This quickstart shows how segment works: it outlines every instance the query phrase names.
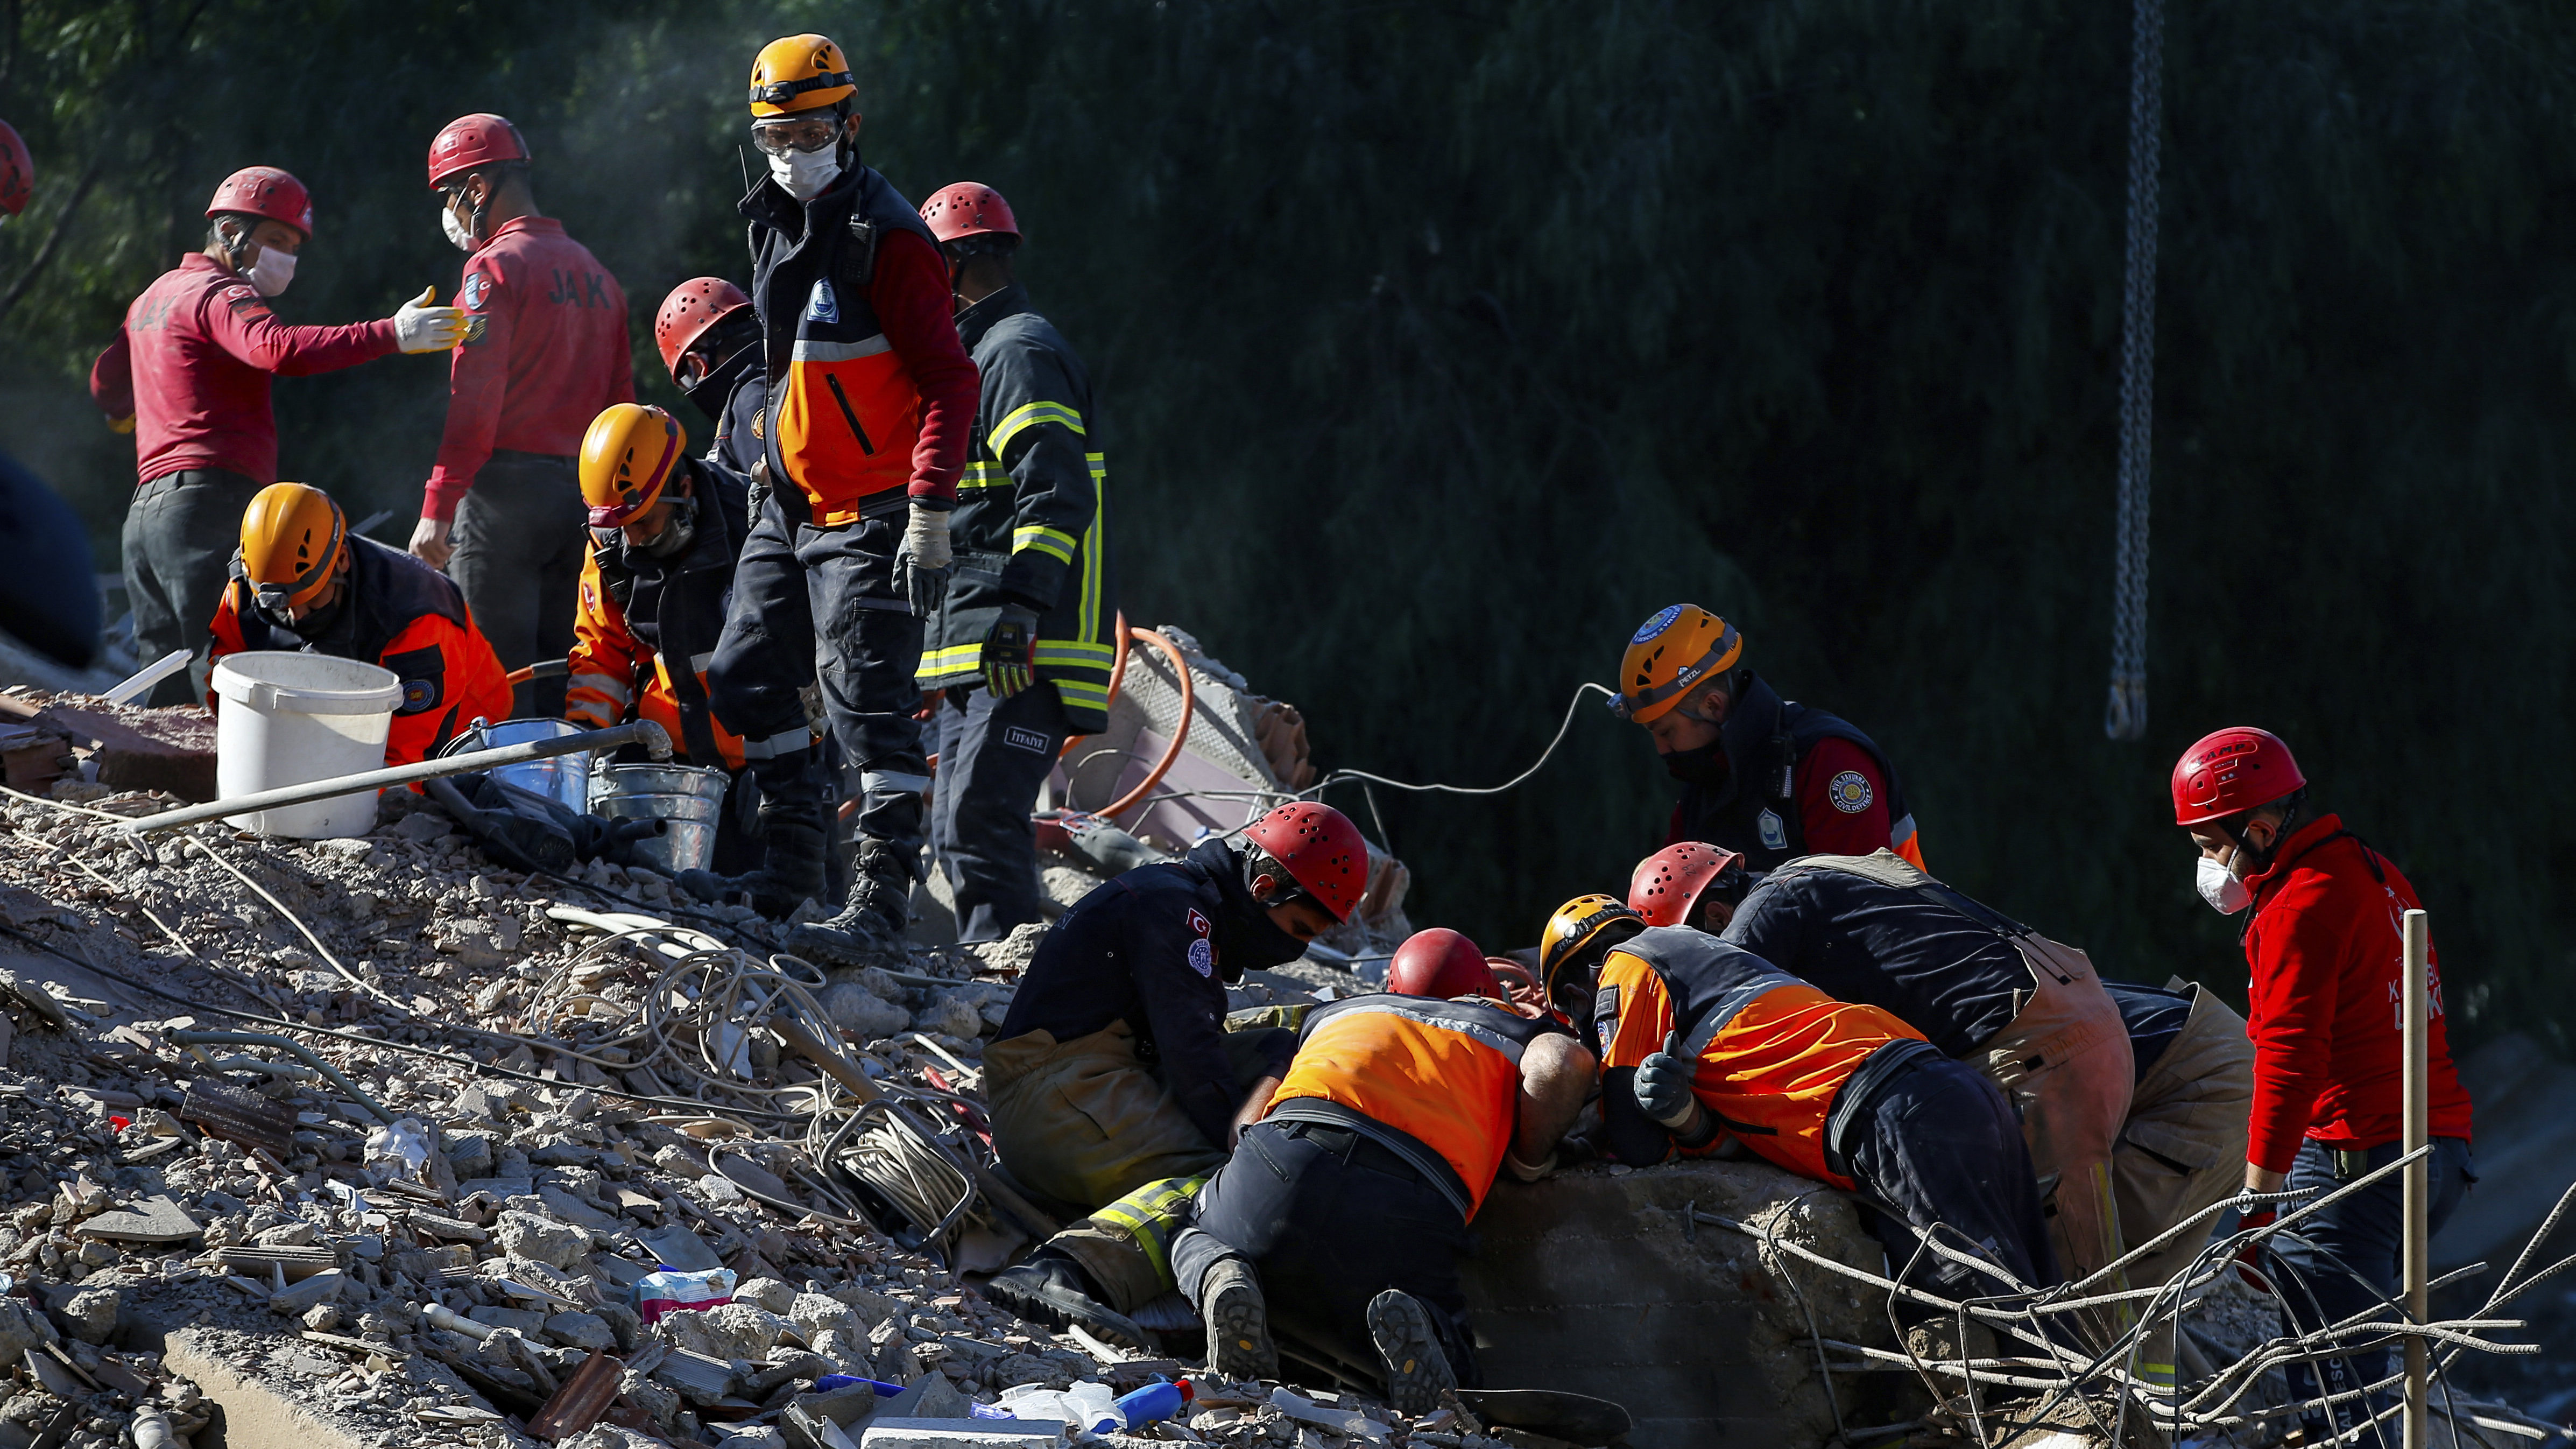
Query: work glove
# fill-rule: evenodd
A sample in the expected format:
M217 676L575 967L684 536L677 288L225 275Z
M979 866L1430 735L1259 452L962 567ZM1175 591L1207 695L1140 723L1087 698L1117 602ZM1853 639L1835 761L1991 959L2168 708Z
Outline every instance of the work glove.
M1007 699L1028 688L1033 681L1034 657L1039 618L1037 610L1016 602L1005 602L982 647L981 662L986 686L996 700Z
M1638 1105L1649 1116L1672 1132L1678 1142L1690 1147L1703 1146L1716 1135L1717 1125L1692 1090L1696 1062L1667 1051L1652 1053L1637 1067L1632 1086Z
M399 351L413 354L451 350L459 344L465 330L465 314L458 307L433 305L437 289L427 286L419 297L403 304L393 316Z
M916 501L911 504L908 524L894 566L894 586L907 600L915 618L927 619L938 610L947 590L951 561L949 538L949 512Z

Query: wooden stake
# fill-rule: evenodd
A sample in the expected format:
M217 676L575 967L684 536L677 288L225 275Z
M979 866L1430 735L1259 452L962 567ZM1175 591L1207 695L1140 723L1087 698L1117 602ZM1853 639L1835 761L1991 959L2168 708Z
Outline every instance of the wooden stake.
M2403 1147L2411 1153L2428 1143L2429 963L2429 916L2422 909L2410 909L2403 916ZM2409 1314L2417 1325L2428 1321L2430 1162L2428 1158L2409 1163L2403 1170L2403 1280ZM2428 1345L2422 1336L2409 1336L2405 1343L2404 1449L2428 1449L2427 1391Z

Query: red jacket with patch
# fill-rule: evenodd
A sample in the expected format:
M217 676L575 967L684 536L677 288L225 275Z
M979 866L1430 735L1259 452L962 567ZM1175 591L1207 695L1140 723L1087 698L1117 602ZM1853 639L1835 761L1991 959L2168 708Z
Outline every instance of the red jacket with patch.
M264 485L276 481L278 444L270 397L272 375L301 376L349 367L397 351L396 331L390 319L339 326L291 326L279 321L253 286L202 253L192 253L143 292L131 306L116 338L94 363L89 385L95 403L112 419L134 418L139 483L188 469L221 469Z
M2246 880L2255 900L2244 940L2250 971L2249 1030L2257 1052L2247 1160L2265 1170L2287 1171L2304 1137L2344 1150L2396 1142L2402 1135L2402 914L2421 903L2397 866L2344 830L2338 816L2329 814L2292 833L2267 870ZM2470 1137L2472 1108L2449 1055L2437 956L2430 972L2429 1068L2430 1131L2435 1137Z
M455 303L467 312L468 339L453 352L450 407L435 467L424 491L423 518L452 520L457 505L496 449L572 458L592 420L611 404L634 401L626 299L614 277L552 217L518 217L506 223L467 261Z

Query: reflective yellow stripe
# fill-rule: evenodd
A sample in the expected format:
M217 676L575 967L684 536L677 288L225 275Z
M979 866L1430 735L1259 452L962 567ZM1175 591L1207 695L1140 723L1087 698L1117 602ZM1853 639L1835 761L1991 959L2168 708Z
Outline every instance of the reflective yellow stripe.
M612 676L596 673L573 674L568 681L567 691L591 690L622 705L632 702L633 692L629 684Z
M925 688L941 687L981 676L981 644L967 644L926 651L916 671L916 685Z
M1046 526L1021 526L1015 529L1013 537L1013 553L1032 549L1049 555L1069 565L1078 542L1072 534Z
M1111 646L1083 641L1042 639L1036 642L1035 661L1041 665L1055 665L1080 668L1085 667L1106 670L1114 665L1114 650Z
M1094 684L1058 677L1052 681L1066 705L1105 711L1109 702L1106 684Z
M1078 596L1077 629L1081 639L1092 640L1102 639L1106 632L1102 626L1101 611L1102 576L1105 568L1103 545L1103 527L1105 516L1105 466L1102 454L1087 454L1095 486L1093 514L1084 534L1084 556Z
M1001 457L1011 439L1028 427L1050 422L1061 423L1079 435L1085 432L1081 415L1065 404L1041 401L1024 405L1003 418L990 435L987 446L997 459Z
M1165 1283L1173 1280L1168 1258L1171 1241L1180 1229L1188 1225L1190 1203L1209 1179L1203 1176L1163 1179L1146 1185L1096 1211L1089 1221L1125 1231Z
M961 491L1013 486L1015 480L995 461L971 461L959 485Z

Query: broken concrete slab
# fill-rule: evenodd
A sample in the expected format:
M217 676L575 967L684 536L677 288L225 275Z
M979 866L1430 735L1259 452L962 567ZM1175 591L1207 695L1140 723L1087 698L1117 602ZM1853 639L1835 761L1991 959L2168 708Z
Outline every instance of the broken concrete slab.
M102 1213L77 1224L75 1236L126 1242L161 1244L185 1242L203 1234L203 1226L172 1198L158 1194L136 1201L130 1209Z

